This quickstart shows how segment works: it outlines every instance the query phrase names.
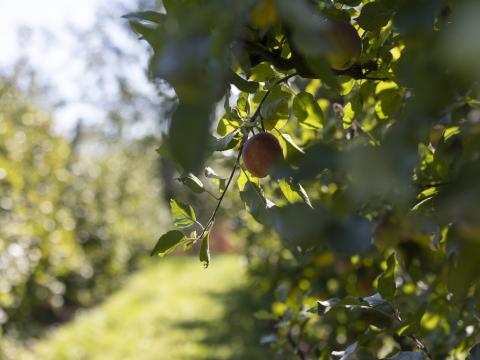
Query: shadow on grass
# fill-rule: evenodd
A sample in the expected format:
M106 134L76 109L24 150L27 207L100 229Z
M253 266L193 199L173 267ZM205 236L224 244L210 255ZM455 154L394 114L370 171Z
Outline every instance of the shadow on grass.
M264 345L260 343L260 339L268 330L265 324L254 318L253 314L257 311L261 305L259 301L255 301L251 294L252 290L247 287L242 287L233 289L227 293L219 292L208 292L210 296L221 302L226 310L221 321L186 321L178 322L172 325L188 332L197 329L203 329L207 335L199 341L209 348L214 349L223 346L227 346L232 354L227 359L238 360L275 359L275 355L269 350L268 345ZM220 358L224 359L226 357L216 357L214 353L207 358L214 360Z

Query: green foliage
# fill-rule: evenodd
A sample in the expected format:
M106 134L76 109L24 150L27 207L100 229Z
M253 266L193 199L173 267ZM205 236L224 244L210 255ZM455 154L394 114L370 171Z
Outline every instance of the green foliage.
M146 252L161 217L162 207L152 199L160 196L160 189L155 182L154 155L137 154L142 145L130 143L129 148L109 147L95 148L95 156L88 145L83 152L75 149L63 138L52 134L50 115L35 104L34 88L29 97L15 86L16 78L0 79L0 273L0 322L4 329L35 332L36 324L64 318L67 308L92 305L119 286L123 275L134 267L137 257ZM135 165L136 170L132 172L128 164Z
M180 244L181 242L185 240L185 237L181 231L173 230L168 232L161 236L151 253L152 257L154 255L164 256L169 252L174 250L176 246Z
M231 176L224 182L216 182L222 194L201 234L210 230L221 205L234 218L248 244L246 249L252 276L272 305L258 316L277 325L265 339L280 356L304 358L464 359L479 340L478 327L480 236L480 160L480 103L479 82L477 22L480 7L474 0L454 1L379 0L373 1L273 0L231 1L199 1L167 2L161 21L155 20L147 39L154 51L150 66L151 76L167 80L178 95L179 104L168 135L174 159L181 170L199 173L206 161L232 163ZM257 180L245 170L238 155L250 135L267 130L280 139L286 160L273 169L268 180ZM350 21L362 39L362 54L349 69L339 71L329 67L328 54L335 46L325 33L326 18ZM237 178L238 194L230 194L235 201L223 202L232 179ZM130 19L133 29L152 16ZM331 309L310 311L318 301ZM223 102L224 112L216 124L216 110ZM216 138L216 146L209 145L208 136ZM166 67L167 59L175 59L174 66ZM241 200L244 211L234 205Z
M387 267L385 271L379 276L378 281L378 290L381 296L387 300L392 301L394 298L396 287L394 274L395 270L395 257L392 253L387 259L386 263Z

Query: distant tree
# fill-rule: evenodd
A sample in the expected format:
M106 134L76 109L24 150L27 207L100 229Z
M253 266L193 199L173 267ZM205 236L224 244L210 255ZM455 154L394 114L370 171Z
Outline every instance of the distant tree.
M163 207L159 205L161 197L159 185L156 176L155 153L145 154L144 148L153 146L153 139L138 140L110 145L103 143L104 137L90 130L77 140L83 151L75 150L66 139L53 133L51 113L41 106L41 95L34 81L24 82L29 77L20 68L17 74L0 78L0 273L0 326L8 332L15 330L24 335L34 335L40 325L66 319L76 307L92 305L121 284L122 276L134 267L139 256L145 254L149 241L156 233L156 228L162 221ZM134 166L136 170L133 174L129 168ZM92 143L95 153L92 157Z

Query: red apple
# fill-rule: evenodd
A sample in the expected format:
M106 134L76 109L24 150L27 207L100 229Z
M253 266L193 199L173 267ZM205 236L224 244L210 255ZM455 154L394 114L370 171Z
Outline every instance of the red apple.
M266 177L269 173L272 167L275 162L283 159L283 151L281 146L276 137L268 133L259 133L248 139L244 145L242 152L242 158L246 168L253 176L260 178Z

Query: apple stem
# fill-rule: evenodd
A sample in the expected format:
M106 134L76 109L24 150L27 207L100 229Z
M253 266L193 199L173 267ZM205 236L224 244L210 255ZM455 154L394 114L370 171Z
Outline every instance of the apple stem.
M260 115L259 117L262 130L263 132L267 131L265 129L263 118L264 117Z

